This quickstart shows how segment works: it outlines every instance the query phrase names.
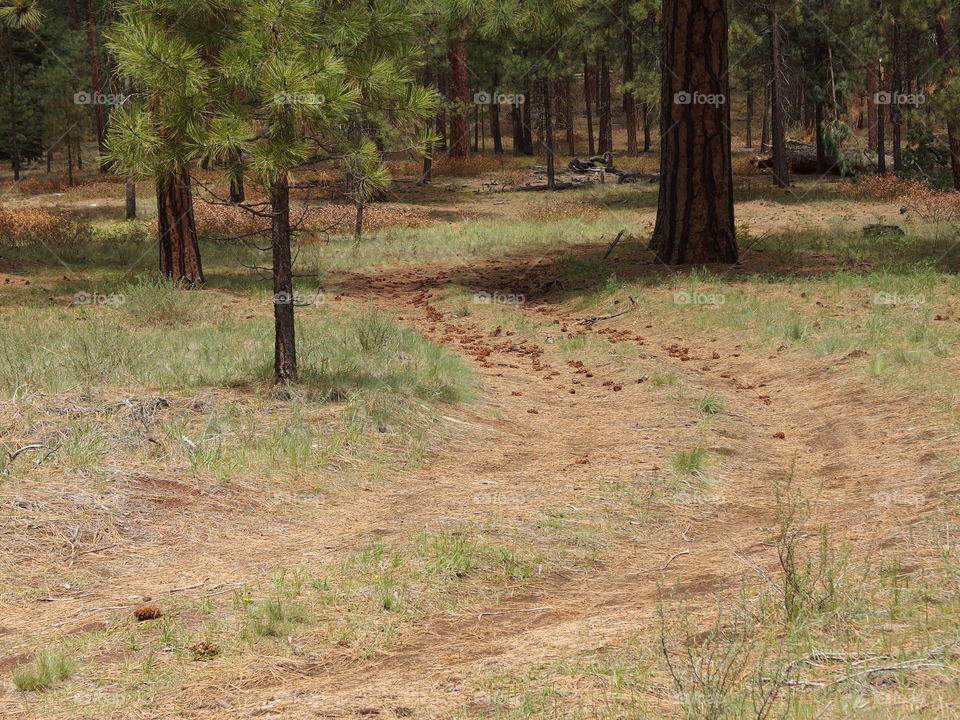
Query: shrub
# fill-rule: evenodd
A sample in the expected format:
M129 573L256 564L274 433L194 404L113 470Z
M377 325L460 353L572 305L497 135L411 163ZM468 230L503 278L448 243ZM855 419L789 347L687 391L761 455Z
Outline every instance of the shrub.
M0 205L0 246L24 247L35 245L42 245L53 248L66 248L87 244L92 238L91 226L85 221L49 212L40 208L7 208Z

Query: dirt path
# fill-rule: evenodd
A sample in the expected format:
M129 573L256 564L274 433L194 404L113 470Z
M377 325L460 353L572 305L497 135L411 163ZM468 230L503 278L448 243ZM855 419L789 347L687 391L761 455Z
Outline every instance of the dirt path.
M648 521L633 520L622 510L600 563L546 578L503 605L478 608L503 614L458 613L423 618L404 634L392 652L362 662L334 657L300 666L268 683L206 698L200 717L235 717L237 712L285 717L400 715L413 708L416 717L438 716L471 706L482 712L486 699L474 697L465 679L495 670L573 656L618 643L652 622L660 587L689 613L707 609L736 589L742 578L761 584L763 572L775 573L775 557L765 541L775 508L775 483L793 470L796 487L813 501L813 515L861 553L906 542L905 529L930 510L943 489L957 490L957 477L942 471L930 446L944 427L915 397L886 395L835 366L796 356L761 356L725 343L687 340L642 311L579 329L641 347L649 358L678 372L687 383L722 396L728 410L707 436L709 445L722 459L715 474L712 502L678 501L654 508ZM350 301L373 302L439 342L473 359L483 372L485 401L477 411L458 415L449 447L426 469L397 480L380 496L345 508L345 527L373 528L387 537L414 527L468 524L481 515L471 498L492 488L521 500L521 507L503 507L503 520L527 519L556 506L597 507L607 502L598 479L626 480L666 466L673 451L695 442L697 417L647 385L603 365L577 367L566 364L550 345L518 340L467 318L453 318L437 309L433 295L452 279L481 289L539 287L551 273L529 270L535 256L496 260L472 267L411 269L349 277L340 288ZM524 312L572 329L578 319L549 294L525 305ZM898 495L923 499L908 506L876 499Z

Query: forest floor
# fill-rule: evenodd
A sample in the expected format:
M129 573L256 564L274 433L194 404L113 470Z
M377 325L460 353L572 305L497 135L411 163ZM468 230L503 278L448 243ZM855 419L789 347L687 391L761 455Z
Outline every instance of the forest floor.
M0 371L9 399L0 404L0 440L7 456L0 479L0 716L14 718L611 718L643 717L960 718L959 396L960 322L953 236L904 216L897 202L852 202L828 184L801 181L787 196L756 176L740 178L737 218L745 251L741 265L677 272L658 267L640 239L654 219L655 187L610 186L559 193L482 193L483 176L396 197L444 224L371 235L358 250L345 240L304 250L301 261L323 264L322 301L300 309L309 375L302 398L276 400L257 371L269 358L270 307L211 242L210 288L183 300L181 291L132 285L127 259L72 251L62 265L24 250L0 256ZM67 669L47 688L24 691L13 678L46 650ZM863 223L903 224L911 241L862 235ZM76 307L77 291L123 294L125 304ZM77 203L121 207L122 193ZM140 622L132 614L146 605L163 615ZM611 249L618 228L629 235Z

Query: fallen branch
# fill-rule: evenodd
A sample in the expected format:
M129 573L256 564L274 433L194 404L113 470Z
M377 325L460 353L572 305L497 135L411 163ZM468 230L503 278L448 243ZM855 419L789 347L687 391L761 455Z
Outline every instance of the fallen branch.
M678 557L690 554L690 550L685 550L676 553L669 558L663 566L655 568L652 568L640 571L639 575L650 572L660 571L664 570Z
M481 612L478 616L478 620L485 616L490 616L521 613L527 613L545 611L555 609L550 606L542 606L544 607L528 608L512 610L490 611Z
M592 325L598 322L615 318L622 316L634 310L636 305L636 301L635 298L628 296L631 303L631 307L624 311L606 316L589 316L580 320L577 324L584 325Z
M15 459L24 453L33 450L45 449L49 452L38 462L42 463L43 462L59 449L59 446L53 448L44 444L36 443L24 446L12 453L8 453L8 459L11 464Z
M201 587L207 583L210 578L208 577L198 583L191 585L171 589L164 591L169 594L195 589Z
M603 257L603 259L607 259L626 231L623 228L616 236L612 242L610 243L606 252Z

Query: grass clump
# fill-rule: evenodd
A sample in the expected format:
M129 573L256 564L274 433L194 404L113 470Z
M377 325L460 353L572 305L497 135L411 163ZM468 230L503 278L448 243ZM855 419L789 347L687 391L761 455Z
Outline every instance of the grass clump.
M671 466L673 470L679 474L688 476L701 477L705 475L709 460L709 452L707 448L703 447L699 447L688 450L677 452L671 460Z
M253 610L249 622L249 629L254 636L265 637L284 637L294 625L304 622L307 616L305 607L297 602L278 595L264 601Z
M55 649L48 649L40 652L28 663L17 667L13 672L13 681L15 686L22 691L40 691L48 689L56 683L66 679L73 673L74 663L64 651Z
M714 415L723 412L725 406L723 400L718 396L714 394L709 394L701 398L697 403L697 409L701 414Z

